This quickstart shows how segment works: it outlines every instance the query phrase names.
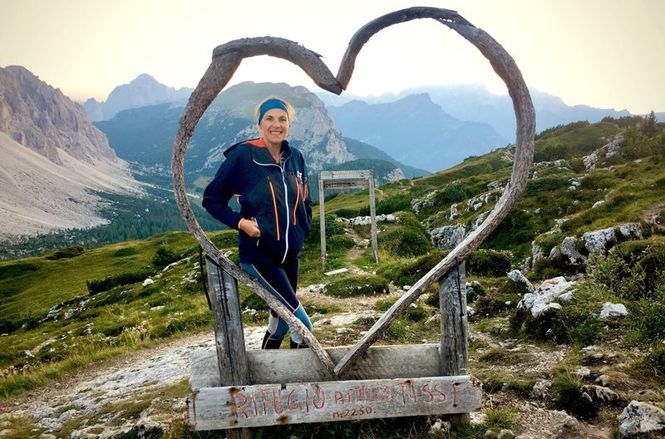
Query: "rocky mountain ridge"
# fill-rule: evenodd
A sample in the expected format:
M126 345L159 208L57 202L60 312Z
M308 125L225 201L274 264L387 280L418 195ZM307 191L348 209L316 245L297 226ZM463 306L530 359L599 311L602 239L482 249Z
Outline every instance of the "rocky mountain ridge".
M91 163L96 160L114 161L116 157L103 134L91 124L82 108L70 100L58 89L54 89L22 66L10 66L5 68L0 68L0 131L4 132L18 143L33 150L57 164L62 164L58 151L63 150L76 159Z
M0 195L0 239L4 240L62 229L91 227L108 222L97 212L102 203L101 193L140 195L141 191L138 183L131 177L126 163L118 158L103 133L91 124L82 107L65 97L60 90L52 88L26 69L18 65L0 69L0 179L3 189Z
M83 105L91 120L94 122L110 119L119 112L128 109L163 103L178 102L183 102L187 100L193 89L184 87L178 89L161 84L149 74L141 74L129 83L116 86L109 95L106 101L100 102L93 98L86 100Z

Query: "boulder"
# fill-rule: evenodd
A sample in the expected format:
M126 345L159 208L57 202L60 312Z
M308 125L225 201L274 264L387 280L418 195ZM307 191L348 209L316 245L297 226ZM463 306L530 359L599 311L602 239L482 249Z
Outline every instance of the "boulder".
M630 437L645 434L649 434L658 433L665 434L665 411L653 405L647 403L635 401L631 401L630 403L617 418L620 423L619 431L623 436Z
M430 233L431 242L435 247L443 249L452 249L464 239L466 232L466 228L461 223L456 225L445 226L433 229Z
M616 242L616 235L614 227L584 233L582 238L589 253L594 254L604 253L608 248Z
M608 302L605 302L602 309L600 313L600 319L606 319L616 317L622 317L627 316L628 312L624 304L616 304Z
M529 293L534 293L535 289L531 283L520 271L515 269L511 271L507 274L508 278L515 283L525 285Z
M534 385L530 393L530 397L537 399L544 399L542 400L548 399L549 395L549 391L553 383L549 380L539 379Z
M557 299L567 290L576 283L572 281L568 281L562 276L550 279L544 281L535 292L525 294L518 304L518 309L530 310L534 318L540 316L544 311L561 307L557 304L551 304L556 306L548 306L552 302Z
M580 253L577 249L577 239L573 236L564 238L564 239L560 245L560 251L561 255L568 257L572 263L582 262L586 260L586 257Z
M637 239L643 239L642 229L640 223L625 223L618 226L616 230L618 234L624 238Z

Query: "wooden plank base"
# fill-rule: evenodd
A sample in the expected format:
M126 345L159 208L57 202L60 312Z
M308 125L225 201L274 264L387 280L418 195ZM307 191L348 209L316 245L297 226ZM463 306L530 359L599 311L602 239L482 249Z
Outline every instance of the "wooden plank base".
M341 379L365 379L412 378L436 376L440 375L440 346L436 344L372 346L346 373ZM332 379L321 364L317 362L313 352L309 349L280 350L247 350L247 362L249 370L249 380L246 384L274 384L328 381ZM219 369L217 365L216 352L212 350L195 350L192 354L191 361L190 382L193 390L208 387L218 387L222 385L219 376ZM325 350L333 361L338 361L349 351L350 347L333 347Z
M228 429L305 423L329 422L392 417L467 413L478 409L481 405L481 391L478 383L468 376L424 377L423 378L337 381L285 384L265 384L245 386L205 387L193 392L188 404L190 425L197 431L205 430Z

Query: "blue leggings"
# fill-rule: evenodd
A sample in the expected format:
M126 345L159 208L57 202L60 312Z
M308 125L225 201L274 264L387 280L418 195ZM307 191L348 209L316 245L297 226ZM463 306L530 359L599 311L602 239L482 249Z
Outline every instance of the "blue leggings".
M298 270L298 259L294 258L281 265L240 263L240 267L251 276L255 278L283 304L311 331L312 324L304 308L296 297ZM271 310L266 336L263 343L262 348L279 346L289 329L288 324ZM303 340L299 333L291 329L291 347L303 347Z

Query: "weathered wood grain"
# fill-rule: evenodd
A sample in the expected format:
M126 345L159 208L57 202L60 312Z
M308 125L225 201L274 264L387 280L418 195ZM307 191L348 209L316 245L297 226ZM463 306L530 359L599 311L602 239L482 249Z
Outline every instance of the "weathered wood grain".
M420 344L416 345L372 346L347 372L349 379L385 379L403 377L419 378L439 375L441 371L439 344ZM267 384L328 381L333 380L316 360L312 352L305 349L298 350L247 350L247 358L249 378L248 384ZM190 382L192 389L196 390L201 388L222 386L219 376L215 351L201 349L193 352L191 359ZM338 361L350 348L345 346L325 349L333 361Z
M230 274L226 273L216 264L210 258L206 257L206 263L211 301L215 333L216 354L216 369L221 382L225 385L240 385L249 384L249 379L239 298L236 280ZM251 439L252 433L247 429L232 430L228 435L229 439Z
M441 344L440 353L441 357L440 368L440 375L447 376L464 375L468 373L468 328L466 308L466 292L465 263L461 263L446 273L439 281L439 296L441 319ZM467 424L469 420L469 414L457 414L449 416L448 420L454 424Z
M221 382L225 385L233 385L250 384L247 363L243 331L242 318L236 280L208 258L206 258L206 265L210 290L215 333L218 372Z
M190 405L190 422L196 430L229 429L302 423L327 422L394 417L467 413L478 409L481 405L481 392L478 384L468 376L431 377L404 379L337 381L287 384L269 384L239 387L235 386L202 388L192 394Z

